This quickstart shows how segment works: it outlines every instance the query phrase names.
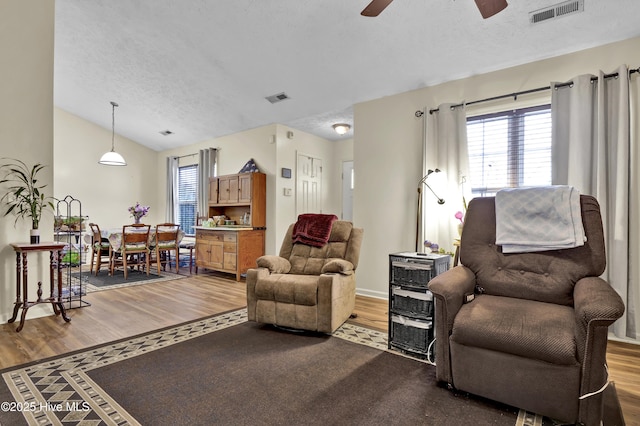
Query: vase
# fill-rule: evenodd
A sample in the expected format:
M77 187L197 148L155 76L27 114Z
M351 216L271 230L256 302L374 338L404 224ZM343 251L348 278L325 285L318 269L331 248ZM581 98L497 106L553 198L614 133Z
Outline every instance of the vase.
M141 218L139 217L135 217L134 220L135 218L134 223L136 224L140 224L141 222Z
M40 236L39 229L31 229L30 232L30 243L33 244L39 244L40 240Z
M460 237L461 237L463 229L463 223L459 223L457 226L458 233Z

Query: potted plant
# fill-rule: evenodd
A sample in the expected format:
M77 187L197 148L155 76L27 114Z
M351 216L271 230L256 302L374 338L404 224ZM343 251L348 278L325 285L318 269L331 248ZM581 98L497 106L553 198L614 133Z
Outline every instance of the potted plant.
M0 201L6 204L5 216L12 213L16 215L16 223L20 219L30 219L32 223L31 238L31 243L39 243L39 225L43 212L49 209L53 211L54 207L52 202L53 198L44 195L44 190L46 184L39 183L38 174L45 166L39 163L30 168L25 163L20 160L7 158L2 159L7 162L0 164L0 169L3 174L0 184L8 184L7 191L0 199Z

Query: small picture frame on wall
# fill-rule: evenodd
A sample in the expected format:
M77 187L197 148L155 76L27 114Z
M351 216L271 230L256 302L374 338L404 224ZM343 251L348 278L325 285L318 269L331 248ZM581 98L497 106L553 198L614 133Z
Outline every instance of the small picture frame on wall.
M290 179L291 177L291 169L287 168L282 168L281 171L281 176L284 178Z

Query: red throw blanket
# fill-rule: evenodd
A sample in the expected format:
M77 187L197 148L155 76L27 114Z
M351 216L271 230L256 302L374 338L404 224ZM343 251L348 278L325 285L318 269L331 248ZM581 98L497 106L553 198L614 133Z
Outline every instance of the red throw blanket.
M318 214L300 214L294 226L292 235L293 243L300 243L315 247L323 247L329 240L333 222L338 219L336 215Z

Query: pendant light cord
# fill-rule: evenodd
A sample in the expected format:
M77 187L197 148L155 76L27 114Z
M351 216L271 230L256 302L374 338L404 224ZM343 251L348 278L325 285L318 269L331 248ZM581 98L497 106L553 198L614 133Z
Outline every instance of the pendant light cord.
M115 107L117 107L119 105L111 100L112 108L112 150L110 151L114 152L114 146L115 128Z

